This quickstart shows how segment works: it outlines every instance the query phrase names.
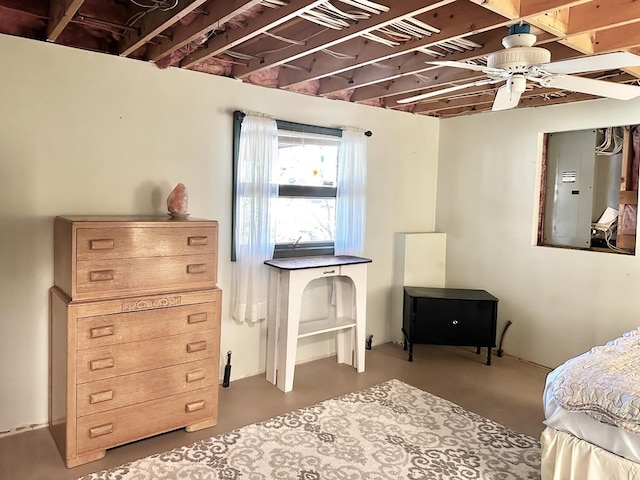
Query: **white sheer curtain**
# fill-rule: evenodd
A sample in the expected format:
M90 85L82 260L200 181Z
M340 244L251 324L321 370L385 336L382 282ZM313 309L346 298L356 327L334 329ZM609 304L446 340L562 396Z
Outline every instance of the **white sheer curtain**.
M366 210L366 147L364 131L351 128L344 128L338 154L338 166L336 212L335 255L361 255L364 247L364 241Z
M237 170L235 226L236 256L233 273L233 294L232 315L235 320L256 322L267 317L269 271L263 262L271 258L274 245L274 235L271 223L270 208L271 199L277 196L277 185L271 183L271 172L273 163L278 153L277 125L275 119L254 115L246 115L243 120L240 134Z

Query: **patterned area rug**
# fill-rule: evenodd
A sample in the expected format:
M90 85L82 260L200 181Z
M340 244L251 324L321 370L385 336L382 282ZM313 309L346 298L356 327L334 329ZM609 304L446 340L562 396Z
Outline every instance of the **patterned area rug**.
M453 479L482 479L519 480L540 478L540 446L536 439L514 432L499 424L468 411L457 405L397 380L391 380L370 388L355 392L179 448L86 476L82 480L159 480L235 480L326 480Z

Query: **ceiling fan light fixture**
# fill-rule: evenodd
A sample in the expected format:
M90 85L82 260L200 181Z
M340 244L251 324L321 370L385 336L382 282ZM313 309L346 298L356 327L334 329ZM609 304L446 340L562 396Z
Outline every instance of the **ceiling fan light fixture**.
M507 89L510 93L514 93L521 94L526 90L526 78L522 74L518 75L514 75L510 77L507 82Z

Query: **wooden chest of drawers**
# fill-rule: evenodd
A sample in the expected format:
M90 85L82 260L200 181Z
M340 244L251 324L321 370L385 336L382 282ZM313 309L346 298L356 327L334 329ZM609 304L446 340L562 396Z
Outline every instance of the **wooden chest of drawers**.
M50 423L52 434L69 468L103 457L108 448L181 427L191 431L215 425L217 421L221 292L216 286L217 222L201 220L177 221L161 217L103 218L58 217L55 221L55 285L50 291L51 336Z

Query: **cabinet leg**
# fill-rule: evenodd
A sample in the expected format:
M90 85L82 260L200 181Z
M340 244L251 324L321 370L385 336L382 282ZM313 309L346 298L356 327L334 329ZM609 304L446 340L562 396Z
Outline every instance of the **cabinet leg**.
M491 365L491 347L488 347L488 349L487 360L486 365Z
M477 346L476 354L479 355L481 352L481 347L479 346Z
M98 460L106 456L106 450L102 450L100 451L94 452L86 454L78 455L71 459L67 458L65 463L66 463L67 468L71 468Z
M409 362L413 362L413 343L409 343L409 355L408 360Z
M408 342L408 340L409 336L408 336L407 332L403 326L401 330L403 334L403 350L407 351L407 344L411 342Z

